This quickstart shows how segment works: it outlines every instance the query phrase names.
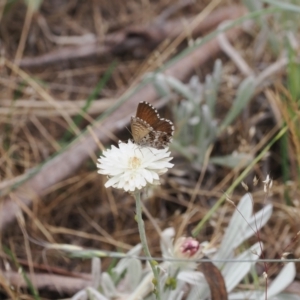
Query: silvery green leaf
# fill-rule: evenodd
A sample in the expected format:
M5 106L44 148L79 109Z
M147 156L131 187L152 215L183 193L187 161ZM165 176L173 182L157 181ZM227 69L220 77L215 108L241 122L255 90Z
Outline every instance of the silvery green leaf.
M169 86L167 82L166 83L165 75L161 73L149 72L144 75L142 79L143 79L144 82L150 81L154 86L158 95L161 97L165 97L170 95L171 93L170 87Z
M234 153L234 154L223 156L219 156L211 157L210 159L210 163L211 163L222 166L228 167L233 169L237 167L237 166L243 168L247 166L253 159L253 155L251 155L247 153Z
M281 9L289 11L296 13L300 13L300 6L298 5L294 5L294 4L283 1L271 0L263 0L263 2L271 4Z
M300 300L300 296L295 294L286 293L282 293L272 298L269 299L271 300Z
M200 119L201 117L201 122L198 127L197 125L196 136L196 144L199 148L199 152L202 154L201 162L202 162L207 148L207 144L202 143L205 139L209 130L210 125L212 121L212 120L209 109L207 105L203 105L201 108Z
M214 65L214 70L212 75L207 75L205 81L205 88L204 90L206 102L209 107L211 115L214 116L215 112L215 108L219 86L221 80L222 70L222 64L221 60L217 59Z
M173 140L173 141L170 146L172 150L174 150L179 153L188 160L191 161L192 161L193 157L191 154L192 153L187 152L186 148L182 146L179 142L176 141L178 140Z
M245 217L246 221L248 219L252 216L253 210L253 203L252 196L250 193L246 193L241 199L238 204L237 207L237 209L235 210L231 219L229 227L233 227L236 222L242 223L237 225L242 225L247 226L242 220L244 220Z
M288 262L282 270L273 281L269 287L267 291L268 299L273 300L300 300L300 295L287 294L287 293L278 294L282 291L293 282L296 274L296 270L294 262ZM249 292L230 293L229 297L230 300L236 300L245 299L256 300L258 299L265 300L265 293L258 291L253 291Z
M247 7L250 12L261 10L263 8L262 6L262 2L259 0L243 0L244 5Z
M140 260L136 259L130 259L130 261L127 268L127 272L126 276L128 279L131 289L132 290L134 290L138 285L141 280L142 276L142 265Z
M90 288L87 288L88 292L92 297L93 295L92 299L90 296L90 300L110 300L107 298L95 289L91 287L89 287Z
M248 193L243 196L238 205L232 216L228 226L226 230L219 249L213 259L222 259L230 257L235 247L232 245L236 245L235 241L236 239L240 240L240 235L244 235L245 228L248 226L245 220L249 219L251 217L253 208L252 205L252 200L249 193ZM215 265L219 265L218 263Z
M224 267L222 270L222 274L224 278L226 286L228 292L232 291L236 286L246 275L248 273L255 263L253 262L239 262L239 260L255 260L259 259L262 250L262 246L260 243L256 243L249 249L248 249L241 254L236 257L235 256L236 262L234 263L225 263Z
M191 92L192 93L194 97L193 102L198 105L203 101L203 96L202 98L203 90L203 84L199 81L199 77L197 75L193 75L190 80L188 85L189 85Z
M215 81L215 87L217 91L218 89L221 81L222 75L222 61L219 59L218 58L215 62L214 66L213 75L214 83Z
M208 128L207 137L207 143L211 144L216 138L218 129L217 122L216 120L211 120L211 121Z
M88 295L86 291L87 290L82 290L78 292L70 299L73 300L88 300Z
M194 96L187 85L183 84L182 82L175 78L170 76L165 76L167 82L172 89L179 94L185 98L193 102Z
M118 263L113 269L113 271L117 273L119 275L123 273L127 268L129 263L131 262L127 262L131 259L130 256L137 256L141 253L142 247L142 245L140 244L138 244L135 246L127 252L128 258L122 258Z
M92 260L92 287L96 288L96 289L100 286L101 280L101 260L97 257L93 257Z
M128 257L129 256L133 256L137 255L136 256L140 255L142 249L142 245L140 243L136 245L131 249L127 252Z
M260 298L263 292L255 290L253 291L247 291L234 293L230 293L228 296L228 299L231 300L244 300L242 299L249 300L256 300Z
M184 295L184 291L172 291L172 292L169 299L180 300L182 299Z
M153 282L152 284L153 275L152 271L149 271L142 279L139 284L130 295L127 296L126 300L130 300L143 299L147 296L147 299L156 299L154 298L156 297L152 298L152 294L148 297L147 295L153 290Z
M271 216L273 208L271 204L267 205L254 215L252 217L252 199L249 193L248 193L243 196L234 213L227 228L224 236L222 240L220 248L214 258L217 259L223 259L231 256L235 248L236 248L247 239L255 234L260 228L264 226Z
M204 94L205 96L207 106L208 105L210 112L210 113L213 117L215 110L215 105L217 96L217 92L214 88L214 84L213 79L211 75L207 75L206 77Z
M148 296L144 299L142 300L156 300L156 296L152 293L153 294L147 295Z
M117 290L114 283L108 273L104 272L103 271L102 276L101 286L104 293L108 298L115 296L117 294Z
M259 229L265 225L271 216L273 207L272 204L267 204L266 206L250 218L243 221L247 225L243 227L243 234L239 234L234 241L233 245L231 245L235 248L236 248L246 240L250 237L254 235Z
M200 123L200 117L198 116L193 116L195 117L191 117L188 121L188 124L192 126L194 126Z
M173 108L173 113L175 121L178 127L178 129L176 133L180 138L180 142L183 143L182 138L183 137L189 136L189 134L186 134L186 131L189 130L189 120L193 117L194 111L194 106L192 102L190 101L183 101L178 104L179 105L174 105Z
M245 79L240 85L238 89L236 97L233 102L231 108L225 118L221 125L221 131L223 130L234 121L234 120L241 112L247 105L251 99L255 91L255 79L251 76Z
M210 110L210 114L213 116L214 115L215 107L215 103L216 93L213 88L212 77L209 75L206 76L205 88L204 95L205 93L206 102Z
M165 281L161 282L162 289L161 298L162 299L171 299L181 300L184 294L183 290L184 290L185 283L179 280L177 280L177 284L175 289L173 290L167 287L165 287Z
M217 134L217 130L216 121L212 119L210 111L208 106L206 104L201 106L201 110L200 114L201 122L195 128L195 136L198 156L197 159L197 163L202 164L205 156L206 151L209 146L214 140L215 139Z
M192 116L192 115L194 112L194 105L192 101L182 101L181 103L180 101L179 108L182 112L182 117L185 116Z
M170 291L168 291L168 294L167 292L165 296L163 293L162 298L163 299L181 300L184 294L184 291L180 290L178 286L178 289Z
M187 300L194 300L211 299L209 298L210 294L210 289L208 285L205 280L205 282L200 284L201 285L196 285L191 288L191 290L188 295L186 299Z
M158 73L153 73L154 75L154 79L153 83L155 88L157 92L160 97L165 97L170 95L171 94L171 90L169 85L164 74Z
M209 128L211 124L213 121L213 119L211 113L207 104L203 104L205 105L202 105L201 110L201 115L206 128Z
M292 283L296 275L296 270L295 263L293 262L288 262L283 268L273 281L268 288L267 293L269 299L272 299L272 297L278 294L282 291L288 286ZM259 299L264 300L265 299L265 295L262 295Z
M230 293L228 299L231 300L244 300L242 299L249 300L256 300L261 298L263 294L261 291L244 291L246 292ZM268 300L300 300L300 296L295 294L282 293L278 295L273 297L268 297Z
M177 279L181 280L188 283L192 285L198 285L202 282L205 282L205 277L203 274L203 273L196 271L182 271L177 275Z
M173 246L173 242L175 235L175 229L172 227L168 228L166 228L166 229L162 231L160 241L160 247L162 252L162 256L164 257L168 257L170 254L170 250Z

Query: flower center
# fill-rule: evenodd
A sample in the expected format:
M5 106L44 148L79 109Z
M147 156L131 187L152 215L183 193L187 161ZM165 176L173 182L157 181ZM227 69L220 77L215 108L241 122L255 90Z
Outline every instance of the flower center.
M141 165L141 159L140 159L137 157L130 157L128 162L128 166L133 169L136 169L140 167Z

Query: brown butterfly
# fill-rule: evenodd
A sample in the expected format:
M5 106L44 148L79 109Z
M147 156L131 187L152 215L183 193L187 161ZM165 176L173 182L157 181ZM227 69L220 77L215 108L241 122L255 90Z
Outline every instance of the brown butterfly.
M150 104L146 102L140 102L137 108L136 116L131 118L131 130L134 142L141 146L147 146L155 148L160 149L167 147L171 141L174 132L174 128L173 123L169 120L160 117L156 109Z

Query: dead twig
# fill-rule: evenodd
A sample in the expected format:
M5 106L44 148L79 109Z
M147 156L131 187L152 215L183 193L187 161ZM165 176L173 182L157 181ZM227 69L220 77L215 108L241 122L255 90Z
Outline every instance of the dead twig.
M178 19L161 22L161 17L150 25L142 26L132 26L124 30L114 33L106 35L102 41L87 43L83 46L73 47L66 47L43 55L30 58L24 58L19 62L19 66L24 68L42 66L50 64L58 63L62 61L98 56L104 56L112 54L116 54L120 55L129 52L139 55L147 50L148 53L165 40L168 39L173 39L186 30L184 25L193 22L193 18L188 18L184 20ZM199 24L192 32L192 33L195 38L213 29L224 20L236 18L245 12L244 6L229 6L228 7L219 9L212 13L209 18Z
M36 289L46 289L50 291L62 291L69 294L73 294L91 285L91 280L81 278L71 277L51 274L43 273L37 273L33 276L27 274L28 278ZM23 275L16 272L10 271L1 271L2 275L11 285L23 288L27 288L27 284L24 279ZM88 274L84 274L84 277L87 278L91 276Z
M236 65L240 71L244 76L248 76L255 75L253 71L237 50L232 46L226 37L227 36L223 33L222 33L218 36L218 40L220 44L221 49L227 54ZM220 28L221 28L226 24L221 24ZM223 23L228 23L226 22L225 22Z
M61 114L53 105L48 102L40 101L32 99L33 100L28 99L28 100L23 99L17 100L12 104L11 100L7 99L2 99L4 100L0 100L0 116L4 116L9 115L18 117L21 115L32 115L41 117L60 116ZM60 109L64 111L66 115L73 116L79 114L86 103L86 100L64 100L54 99L55 102L59 102L60 106ZM114 99L103 99L99 100L95 100L91 105L87 111L87 113L97 115L108 109L112 105L117 101Z

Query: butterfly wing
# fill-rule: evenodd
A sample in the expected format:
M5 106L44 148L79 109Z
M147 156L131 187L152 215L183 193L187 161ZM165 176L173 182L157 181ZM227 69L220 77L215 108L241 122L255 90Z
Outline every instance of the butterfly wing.
M170 135L173 136L174 131L174 127L172 122L169 120L165 119L161 118L163 119L159 119L159 121L153 125L153 129L156 131L160 131L165 132L165 133Z
M161 149L167 147L172 140L173 135L174 131L174 127L172 122L168 120L164 119L160 119L158 123L154 125L154 130L148 134L152 137L152 146L158 149Z
M137 108L136 117L139 118L144 121L152 127L160 120L159 115L156 109L150 104L146 102L140 102Z
M132 117L131 120L131 131L133 138L133 139L136 144L140 144L142 143L142 139L150 133L153 129L151 126L141 119L137 117Z

